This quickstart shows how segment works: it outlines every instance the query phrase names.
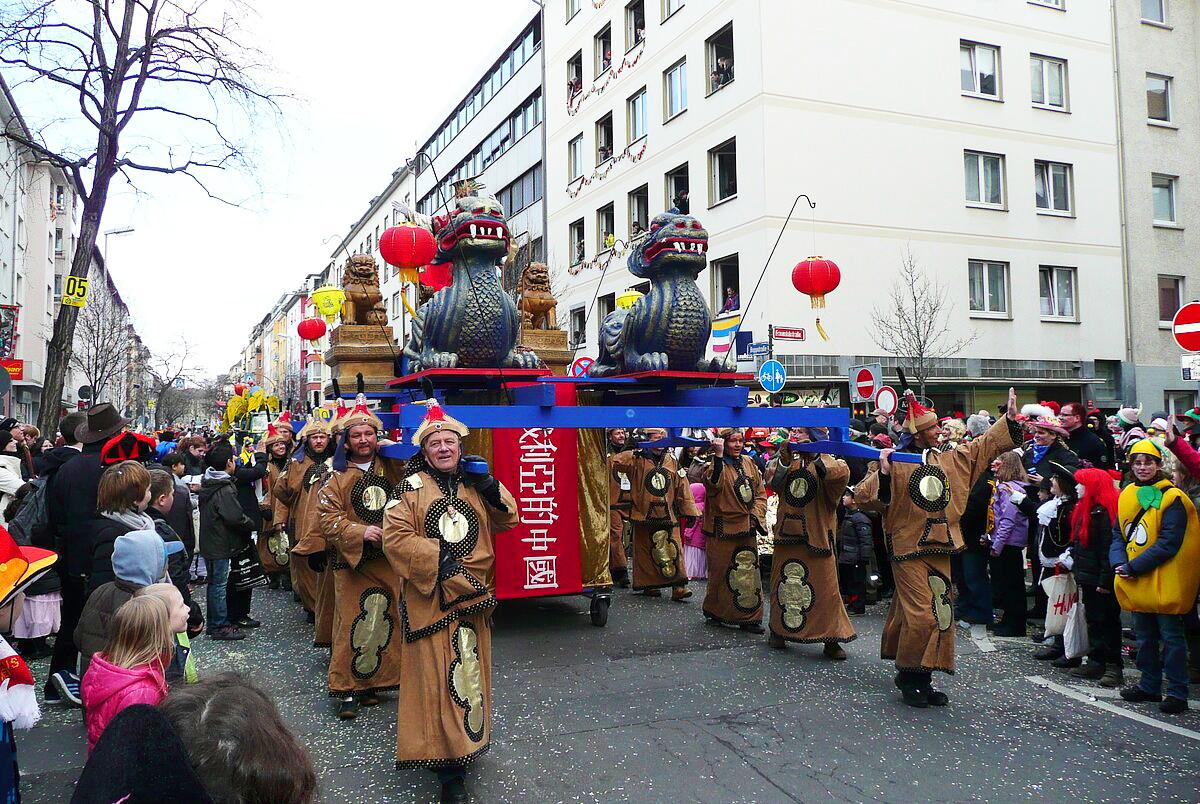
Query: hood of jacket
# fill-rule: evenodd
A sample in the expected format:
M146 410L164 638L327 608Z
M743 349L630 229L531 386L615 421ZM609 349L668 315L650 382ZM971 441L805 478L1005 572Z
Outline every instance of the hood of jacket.
M143 665L132 668L123 668L110 663L102 653L97 653L92 656L85 678L85 684L88 689L88 706L98 708L103 706L109 699L136 683L152 683L161 687L164 683L161 674L155 671L151 665Z
M55 471L64 464L82 454L80 450L69 446L60 446L47 451L42 452L39 457L43 468L41 473L46 474Z
M232 477L228 477L217 479L209 477L204 477L201 482L201 488L197 495L202 503L207 502L224 487L234 488L234 481Z

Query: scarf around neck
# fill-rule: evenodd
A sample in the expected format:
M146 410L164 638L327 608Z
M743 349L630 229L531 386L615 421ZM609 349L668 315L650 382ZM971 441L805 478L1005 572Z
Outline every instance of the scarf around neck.
M126 526L133 530L154 530L154 523L152 518L147 514L134 511L102 511L102 516Z

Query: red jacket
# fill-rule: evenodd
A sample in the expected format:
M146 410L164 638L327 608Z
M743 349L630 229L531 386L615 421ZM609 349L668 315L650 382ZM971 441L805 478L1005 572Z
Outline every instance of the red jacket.
M1195 478L1200 478L1200 455L1191 445L1185 437L1178 436L1170 446L1170 449L1188 473Z
M156 707L167 695L167 686L161 664L156 663L129 668L119 667L109 662L103 653L97 653L93 657L81 685L82 700L86 711L87 742L89 754L110 721L123 709L134 704L146 704Z

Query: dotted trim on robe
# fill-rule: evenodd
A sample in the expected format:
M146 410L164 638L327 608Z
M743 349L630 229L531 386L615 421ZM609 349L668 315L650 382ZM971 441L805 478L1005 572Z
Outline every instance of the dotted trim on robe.
M468 616L494 608L497 602L494 596L488 594L487 598L469 606L456 609L428 626L412 631L408 618L406 602L402 597L399 602L399 607L406 643L412 643L443 629L452 622L462 617Z
M392 487L385 478L374 471L375 465L373 461L371 466L353 485L350 496L353 510L360 521L369 525L382 525L384 518L386 506L391 494Z
M470 765L490 749L490 743L464 757L445 759L397 760L396 765L397 770L418 769L431 769L449 766L464 767Z

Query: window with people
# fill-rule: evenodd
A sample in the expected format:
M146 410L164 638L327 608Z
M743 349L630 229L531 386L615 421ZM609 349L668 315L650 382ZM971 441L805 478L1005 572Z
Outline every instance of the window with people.
M594 49L595 73L597 78L612 68L612 43L611 26L606 25L594 38Z
M734 80L734 52L733 25L732 22L706 41L706 55L709 74L708 93L714 93L730 83Z
M644 0L634 0L627 4L625 9L627 50L630 50L645 40L645 8Z
M737 312L741 309L740 298L740 276L738 255L734 254L714 261L710 264L711 286L711 295L714 301L713 309L716 314L721 315Z

